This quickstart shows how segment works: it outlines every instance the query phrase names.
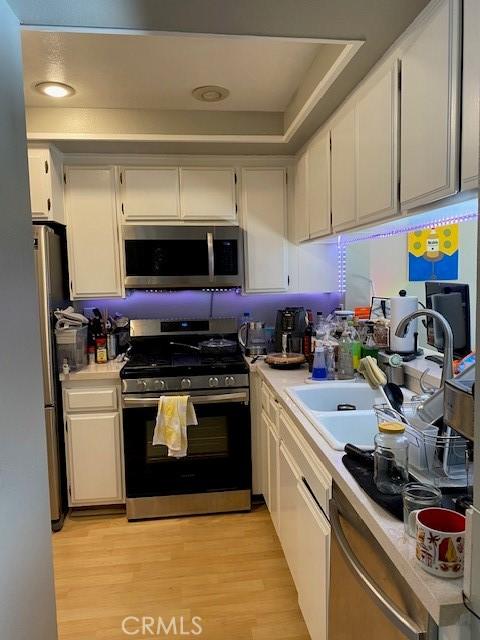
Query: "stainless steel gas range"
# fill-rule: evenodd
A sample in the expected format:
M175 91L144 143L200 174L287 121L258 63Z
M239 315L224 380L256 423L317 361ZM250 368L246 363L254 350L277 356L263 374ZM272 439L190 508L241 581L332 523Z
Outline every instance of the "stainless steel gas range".
M208 319L204 320L132 320L131 325L131 346L127 363L121 371L127 508L128 520L207 513L249 510L251 505L251 447L248 369L236 338L236 321L232 319ZM190 395L199 424L188 428L188 450L185 458L169 458L166 447L152 444L159 398L164 395Z

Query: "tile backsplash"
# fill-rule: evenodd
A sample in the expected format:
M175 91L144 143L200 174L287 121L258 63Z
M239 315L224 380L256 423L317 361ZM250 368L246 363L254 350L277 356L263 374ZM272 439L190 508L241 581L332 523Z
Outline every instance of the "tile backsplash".
M328 314L343 301L343 295L337 292L313 294L270 294L242 295L235 292L217 292L213 293L200 291L154 292L133 291L124 299L117 298L76 302L75 307L79 312L86 308L97 307L101 309L107 308L110 314L118 312L132 318L189 318L232 317L241 318L244 312L249 312L252 319L263 321L269 326L275 325L276 310L289 306L301 306L312 309L314 314L318 311Z

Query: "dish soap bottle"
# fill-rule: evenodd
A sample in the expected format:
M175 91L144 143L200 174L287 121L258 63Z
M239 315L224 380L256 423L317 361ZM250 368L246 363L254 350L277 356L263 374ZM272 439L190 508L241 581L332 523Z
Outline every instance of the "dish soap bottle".
M326 361L325 346L318 342L316 344L313 364L312 375L312 380L323 380L327 378L327 366Z
M362 358L369 356L373 357L373 358L377 359L379 349L376 344L374 338L374 326L369 326L367 331L367 335L365 343L362 348Z

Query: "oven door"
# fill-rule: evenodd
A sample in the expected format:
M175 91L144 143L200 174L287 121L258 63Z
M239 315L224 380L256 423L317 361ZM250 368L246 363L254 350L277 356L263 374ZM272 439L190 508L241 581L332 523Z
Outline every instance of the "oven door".
M125 282L126 288L183 288L238 287L242 285L243 274L241 257L242 253L241 232L238 227L185 226L123 226L126 277Z
M183 458L169 457L167 448L162 445L152 445L159 397L123 395L123 418L126 486L127 498L243 490L251 489L251 455L250 416L248 404L248 390L233 391L211 395L191 395L198 421L198 425L188 427L188 445L187 456Z

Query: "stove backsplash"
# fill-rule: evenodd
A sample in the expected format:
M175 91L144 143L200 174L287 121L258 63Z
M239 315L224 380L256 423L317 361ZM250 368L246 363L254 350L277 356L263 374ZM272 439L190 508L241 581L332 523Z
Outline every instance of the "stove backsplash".
M184 291L152 293L148 292L134 291L124 299L117 298L75 302L75 310L82 311L86 308L98 307L100 309L108 308L110 314L118 312L132 318L198 318L219 317L235 317L240 320L244 312L249 312L251 319L262 321L268 326L275 326L276 310L289 306L301 306L312 309L314 314L318 311L328 314L343 301L343 294L337 292L313 294L269 294L241 295L234 292L222 292Z

